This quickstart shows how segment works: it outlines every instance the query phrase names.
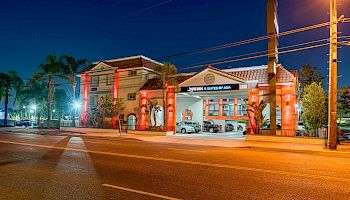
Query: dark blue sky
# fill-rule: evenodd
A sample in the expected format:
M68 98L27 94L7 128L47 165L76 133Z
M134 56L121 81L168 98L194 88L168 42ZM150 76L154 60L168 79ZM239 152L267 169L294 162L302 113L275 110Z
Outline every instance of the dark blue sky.
M80 58L84 57L91 61L142 54L155 59L165 56L190 50L203 48L256 37L266 35L266 0L260 0L238 1L234 0L174 0L160 6L135 14L131 14L143 9L164 2L164 0L52 0L1 0L0 9L0 63L1 71L16 70L25 78L30 77L31 73L37 70L38 64L44 61L44 56L49 53L58 55L67 54ZM329 0L279 0L279 19L280 31L285 31L296 28L328 21ZM318 67L323 74L327 74L328 46L316 49L310 50L280 56L280 61L287 69L297 69L304 64L310 64ZM266 49L266 41L253 44L236 47L210 53L174 58L170 60L179 68L190 66L194 63L219 58L264 50ZM328 28L322 28L313 31L281 37L279 41L280 46L284 46L328 37ZM343 62L339 63L340 85L348 85L350 73L350 47L343 47L339 52L339 59ZM266 64L266 58L231 63L215 67L233 67ZM338 13L350 18L350 0L339 0L341 4ZM341 24L340 29L343 35L350 35L350 24L345 25Z

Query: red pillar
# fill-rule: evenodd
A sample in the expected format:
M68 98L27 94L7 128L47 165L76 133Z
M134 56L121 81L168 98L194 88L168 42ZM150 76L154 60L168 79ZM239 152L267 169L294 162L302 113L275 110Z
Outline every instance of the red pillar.
M295 136L296 124L296 110L295 106L296 102L296 96L294 91L295 87L294 88L292 84L290 85L285 85L283 86L281 98L282 98L281 108L282 122L282 136Z
M223 116L223 101L220 97L219 102L219 116Z
M146 129L148 122L148 118L146 112L147 108L147 104L148 92L144 91L141 91L139 92L140 96L140 114L138 122L138 130L146 130Z
M176 107L175 102L176 96L174 88L168 88L167 91L167 112L166 110L167 118L167 131L174 131L175 129L176 118L176 114L175 109L176 111L175 105Z
M116 98L118 98L119 84L119 73L117 72L115 72L114 75L113 93L113 97ZM119 119L118 120L117 116L113 117L112 120L113 128L117 128L117 123Z
M81 82L84 84L83 89L83 108L81 112L81 121L83 126L87 126L88 118L88 114L89 98L90 80L91 78L89 77L87 73L81 75Z

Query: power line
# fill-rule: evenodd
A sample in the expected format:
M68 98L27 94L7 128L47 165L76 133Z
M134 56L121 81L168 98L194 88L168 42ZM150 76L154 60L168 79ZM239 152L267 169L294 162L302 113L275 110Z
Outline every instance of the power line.
M275 55L275 53L271 54L265 54L259 55L243 58L236 59L232 60L228 60L219 62L210 63L209 65L215 65L229 63L241 61L253 59L257 58L266 57L271 55ZM305 47L300 48L296 49L287 50L285 51L279 52L276 54L282 54L294 52L304 50L320 47L325 46L330 44L328 43L324 43L326 44L322 44ZM181 72L181 70L190 69L199 68L207 65L207 64L205 65L200 65L183 68L179 69Z
M169 3L175 0L169 0L162 2L145 8L144 8L134 12L132 12L122 16L121 18L125 18L129 16L136 15L143 12L159 6L163 5L167 3Z
M208 65L208 63L211 63L225 60L230 59L242 57L247 56L249 56L262 53L268 52L268 50L265 50L261 51L250 53L239 55L227 57L213 60L207 61L205 61L188 65L188 66L201 65ZM278 50L280 50L288 48L300 46L308 44L317 43L323 41L329 40L329 38L323 38L325 39L316 40L308 42L301 43L278 48ZM181 71L181 68L180 69Z
M276 37L284 36L296 33L310 30L322 27L329 26L331 22L324 22L326 23L322 23L291 30L279 33L280 34L275 34L249 39L237 42L234 42L207 48L195 50L190 51L181 53L173 54L168 56L160 57L161 58L167 59L168 58L182 56L187 55L191 55L196 54L209 52L223 49L232 47L261 41Z

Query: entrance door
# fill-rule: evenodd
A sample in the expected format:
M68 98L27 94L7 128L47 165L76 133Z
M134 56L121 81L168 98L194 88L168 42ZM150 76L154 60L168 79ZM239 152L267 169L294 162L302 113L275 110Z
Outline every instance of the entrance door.
M136 116L134 115L129 115L128 118L128 123L127 121L128 126L128 130L135 130L136 128Z

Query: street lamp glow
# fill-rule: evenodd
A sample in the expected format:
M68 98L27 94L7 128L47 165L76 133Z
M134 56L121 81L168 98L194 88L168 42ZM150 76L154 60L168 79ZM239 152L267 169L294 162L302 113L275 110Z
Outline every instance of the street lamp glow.
M74 102L73 106L75 110L76 109L79 109L80 107L80 103L78 102Z
M30 107L32 110L36 110L37 108L37 106L36 105L31 105Z

